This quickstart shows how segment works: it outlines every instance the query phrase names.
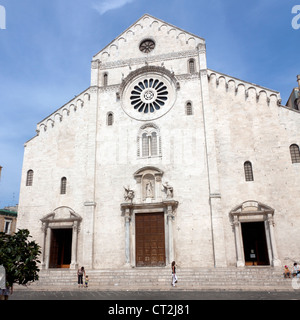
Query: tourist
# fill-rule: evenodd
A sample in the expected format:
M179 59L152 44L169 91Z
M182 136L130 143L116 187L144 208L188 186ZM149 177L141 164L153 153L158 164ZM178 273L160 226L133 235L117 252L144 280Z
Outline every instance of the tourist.
M85 288L88 288L89 279L88 275L86 275L85 280Z
M78 269L77 276L78 274L78 288L83 287L83 275L85 275L85 272L84 267L80 267L82 268Z
M285 265L284 268L284 277L286 278L290 278L291 273L287 265Z
M177 282L176 267L175 262L174 260L172 263L172 286L176 287L175 286L175 282L176 284Z
M295 276L299 277L300 271L298 264L295 262L293 266L292 274L294 278Z

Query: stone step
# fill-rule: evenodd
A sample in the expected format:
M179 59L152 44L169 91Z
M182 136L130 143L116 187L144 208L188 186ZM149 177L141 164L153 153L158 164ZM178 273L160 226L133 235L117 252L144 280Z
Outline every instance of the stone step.
M179 278L178 287L186 290L191 289L198 289L211 288L226 289L231 288L235 289L258 288L284 289L288 290L292 290L291 279L284 279L282 270L270 268L247 268L239 269L235 268L213 269L201 268L203 269L183 269L177 268L177 274ZM167 290L170 289L171 279L171 272L169 268L131 268L133 269L109 270L89 270L87 273L90 279L89 287L96 289L130 289L134 290L151 289ZM59 290L77 288L77 274L76 270L48 270L46 271L41 271L39 276L40 280L30 285L30 289L43 290L49 290L52 288ZM17 287L21 290L24 287Z

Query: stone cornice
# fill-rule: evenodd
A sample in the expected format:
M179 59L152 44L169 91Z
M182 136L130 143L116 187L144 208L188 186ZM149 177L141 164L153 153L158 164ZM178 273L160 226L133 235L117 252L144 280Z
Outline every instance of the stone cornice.
M146 210L162 208L166 209L171 208L172 208L173 212L178 206L178 201L169 199L171 200L165 200L161 202L149 203L123 203L120 205L122 213L122 215L126 215L126 213L131 215L135 210L143 210L148 209Z
M170 60L185 58L189 58L194 57L195 59L198 55L198 51L197 49L195 50L181 51L177 52L173 52L168 54L164 54L145 58L146 57L141 58L122 60L104 63L102 62L98 64L97 59L92 65L94 66L99 65L100 70L105 70L119 67L123 67L127 66L131 67L135 65L136 65L144 64L146 60L147 63L153 63Z

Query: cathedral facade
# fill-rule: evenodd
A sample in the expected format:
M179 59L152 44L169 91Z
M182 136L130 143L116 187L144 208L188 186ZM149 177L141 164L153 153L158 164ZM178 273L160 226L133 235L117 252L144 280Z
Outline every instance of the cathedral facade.
M207 66L205 40L152 16L147 13L93 57L91 65L91 83L90 87L37 124L37 134L25 144L17 228L27 228L42 248L42 268L76 268L82 265L90 269L134 267L169 267L173 259L182 267L237 267L267 265L273 267L281 266L286 259L295 260L299 258L300 205L297 201L300 190L300 115L296 103L292 106L282 106L279 92L211 70Z

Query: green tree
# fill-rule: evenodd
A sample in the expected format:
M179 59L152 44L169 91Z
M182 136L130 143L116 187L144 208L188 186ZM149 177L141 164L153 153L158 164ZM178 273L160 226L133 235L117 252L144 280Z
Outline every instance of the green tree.
M28 283L36 281L39 279L38 272L39 272L38 265L39 261L38 258L41 252L40 247L35 241L30 241L29 238L31 238L29 230L24 229L19 231L13 235L8 235L4 233L0 233L0 265L4 266L6 273L6 279L7 287L12 288L14 283L21 285L25 285Z

